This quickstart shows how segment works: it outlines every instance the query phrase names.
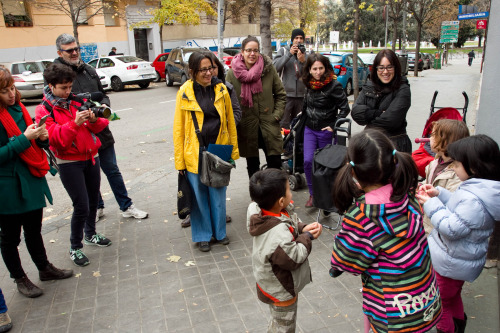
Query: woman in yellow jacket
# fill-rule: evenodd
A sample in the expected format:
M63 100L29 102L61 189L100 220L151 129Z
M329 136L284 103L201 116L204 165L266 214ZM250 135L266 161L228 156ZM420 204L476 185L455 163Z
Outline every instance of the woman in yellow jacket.
M173 132L175 161L175 167L181 173L186 173L194 195L191 207L191 216L192 238L193 242L197 242L201 251L206 252L210 250L210 241L213 236L220 243L224 245L230 244L226 233L226 187L216 188L208 187L201 183L198 172L200 145L195 129L191 111L195 114L204 144L216 144L233 145L231 157L234 161L239 158L236 128L230 96L226 87L220 80L212 76L212 69L214 65L209 56L195 51L189 58L190 79L182 86L177 93Z

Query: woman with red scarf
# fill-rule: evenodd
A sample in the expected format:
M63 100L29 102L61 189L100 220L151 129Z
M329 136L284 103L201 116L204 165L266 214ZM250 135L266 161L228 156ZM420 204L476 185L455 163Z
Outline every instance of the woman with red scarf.
M260 45L257 37L249 36L242 41L242 52L234 57L232 61L232 66L226 77L226 81L232 84L238 97L242 112L242 117L238 126L238 145L241 156L246 157L249 178L260 169L259 148L263 148L266 158L267 166L271 168L281 168L281 154L283 150L283 141L281 133L280 121L283 115L286 102L286 92L270 58L265 55L260 54Z
M340 110L339 118L346 118L350 111L347 97L342 87L341 83L337 81L330 63L326 57L317 53L308 56L303 71L302 81L308 89L304 98L303 111L302 115L305 120L304 139L304 170L309 190L310 196L305 207L313 207L312 166L315 151L323 147L332 142L332 132Z
M7 69L0 67L0 230L0 249L5 264L15 282L20 293L28 297L37 297L43 294L42 290L31 282L22 268L18 247L20 243L21 229L24 230L25 243L29 253L39 272L39 276L42 281L68 278L73 275L73 270L64 270L56 268L48 261L41 233L43 210L46 205L45 197L52 205L52 197L45 176L50 168L43 147L48 147L48 133L44 125L39 127L34 125L28 112L20 100L21 95L14 85L14 79Z

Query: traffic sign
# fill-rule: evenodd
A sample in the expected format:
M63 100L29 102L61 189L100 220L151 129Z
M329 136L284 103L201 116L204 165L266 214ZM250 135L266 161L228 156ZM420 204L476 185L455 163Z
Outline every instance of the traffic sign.
M443 21L442 23L441 30L440 43L453 43L458 42L459 25L459 21Z
M476 23L476 29L486 29L487 25L487 20L478 20Z
M458 20L474 19L481 18L485 18L489 16L489 12L477 12L479 13L474 13L458 15Z

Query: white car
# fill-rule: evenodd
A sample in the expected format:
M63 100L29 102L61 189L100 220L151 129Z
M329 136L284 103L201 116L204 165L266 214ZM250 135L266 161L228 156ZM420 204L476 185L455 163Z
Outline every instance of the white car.
M102 86L105 91L110 90L111 88L111 81L109 77L101 71L97 69L96 70L96 71L98 75ZM37 61L35 62L40 63L41 63L44 69L53 62L53 59L43 59L45 60Z
M40 60L36 61L27 61L7 63L1 64L10 71L14 79L16 88L21 92L21 98L34 98L43 96L43 88L44 84L43 73L44 68Z
M106 56L91 60L88 64L106 74L111 80L111 88L115 91L121 91L127 85L137 84L144 89L148 87L150 83L156 79L156 73L154 68L151 63L143 60L134 56L122 55L116 56Z

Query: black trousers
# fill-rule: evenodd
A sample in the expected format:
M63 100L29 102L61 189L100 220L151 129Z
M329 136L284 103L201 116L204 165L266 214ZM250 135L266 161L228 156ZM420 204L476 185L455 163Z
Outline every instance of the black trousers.
M26 245L29 253L38 270L43 270L49 264L41 233L42 223L43 209L41 208L36 210L20 214L4 214L0 215L0 247L2 256L5 264L12 278L17 279L26 275L22 267L18 249L21 239L21 227L24 231L24 236Z
M263 149L265 154L267 164L267 168L272 168L281 169L281 155L267 155L267 151L261 130L259 127L258 139L258 143L259 147ZM250 179L253 174L260 170L260 160L259 155L255 157L246 157L247 163L247 170Z

